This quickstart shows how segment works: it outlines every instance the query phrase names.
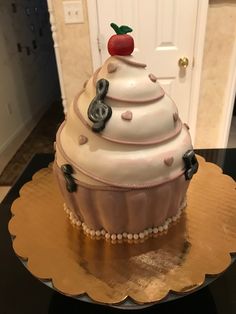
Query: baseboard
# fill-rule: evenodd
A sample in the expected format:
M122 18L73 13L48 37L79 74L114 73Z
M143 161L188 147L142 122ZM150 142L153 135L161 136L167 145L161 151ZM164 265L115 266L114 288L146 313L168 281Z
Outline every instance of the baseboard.
M32 131L42 117L43 115L47 110L49 106L44 107L39 110L22 125L16 129L16 130L7 140L0 148L0 174L1 174L6 166L15 154L19 148Z

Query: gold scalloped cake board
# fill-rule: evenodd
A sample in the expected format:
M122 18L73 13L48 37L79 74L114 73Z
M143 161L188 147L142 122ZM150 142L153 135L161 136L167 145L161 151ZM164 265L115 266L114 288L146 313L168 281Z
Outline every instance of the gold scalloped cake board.
M178 222L170 227L167 233L159 235L155 238L151 238L142 243L119 243L113 244L104 240L92 239L84 235L83 231L72 226L63 209L63 200L53 175L51 167L42 169L34 175L33 180L24 185L20 192L20 197L13 203L12 210L13 216L9 224L10 233L14 236L13 246L16 254L24 260L28 260L27 267L32 274L42 280L51 280L55 289L69 296L77 296L87 293L92 300L106 304L115 304L124 300L129 296L136 302L140 304L160 301L167 295L170 290L179 293L186 293L202 285L205 279L205 275L217 275L224 271L231 263L230 253L236 252L236 200L235 181L228 176L222 174L222 170L214 164L205 162L204 158L197 156L200 163L199 171L192 181L187 195L188 205Z

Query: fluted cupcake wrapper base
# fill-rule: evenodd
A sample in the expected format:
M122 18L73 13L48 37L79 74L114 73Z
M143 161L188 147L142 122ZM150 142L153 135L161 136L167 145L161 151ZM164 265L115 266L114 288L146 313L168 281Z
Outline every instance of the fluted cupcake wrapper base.
M132 234L133 233L122 232L124 233L114 234L116 233L111 234L107 232L107 231L103 229L99 230L95 230L88 228L88 227L85 223L80 221L76 215L68 208L66 204L64 204L64 209L68 216L72 224L73 225L77 227L81 227L86 235L93 238L100 239L105 238L103 239L109 240L114 243L118 241L135 241L139 240L142 241L149 238L157 235L167 231L171 225L172 224L176 222L180 217L184 208L186 207L186 201L183 201L183 202L176 215L165 220L164 224L160 226L158 226L151 228L146 229L141 232Z
M73 216L81 222L85 223L87 229L95 232L103 229L107 233L116 235L125 233L135 235L139 234L150 228L157 228L164 225L170 219L178 214L179 209L184 207L185 201L185 197L189 182L185 180L184 174L175 179L166 183L149 189L127 190L104 190L99 189L86 187L79 184L75 192L69 193L66 188L66 182L58 166L54 163L54 170L57 176L60 188L65 200L67 208L71 210Z

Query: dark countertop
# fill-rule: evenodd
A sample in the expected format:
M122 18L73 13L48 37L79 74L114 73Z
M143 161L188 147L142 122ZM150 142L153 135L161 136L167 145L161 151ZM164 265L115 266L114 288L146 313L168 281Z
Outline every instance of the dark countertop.
M43 284L30 273L16 256L12 248L12 244L8 229L8 222L11 217L10 208L13 201L19 194L19 190L23 184L31 179L33 174L40 169L47 166L53 159L53 154L37 154L33 158L13 186L8 194L0 205L0 307L0 314L30 313L41 314L67 313L69 314L90 312L99 313L117 313L123 311L114 308L82 302L60 294ZM197 313L236 314L236 263L233 263L219 278L206 287L189 295L174 301L162 303L139 311L145 313L189 313L193 314ZM207 161L211 161L217 164L222 168L224 173L228 174L236 180L236 149L211 149L207 150L196 150L197 153L205 157Z

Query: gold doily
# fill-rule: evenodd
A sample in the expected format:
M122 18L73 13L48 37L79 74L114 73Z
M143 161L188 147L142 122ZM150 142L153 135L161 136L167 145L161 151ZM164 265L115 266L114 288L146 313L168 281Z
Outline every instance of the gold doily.
M220 168L214 164L205 162L203 158L199 157L200 169L191 182L187 197L188 204L184 213L177 224L171 226L167 233L138 244L122 243L113 244L103 240L89 239L80 228L73 227L63 210L63 201L51 168L45 168L36 173L31 181L24 185L20 192L20 197L13 203L12 210L13 216L9 224L10 233L14 236L13 245L16 254L24 260L28 260L27 267L32 274L42 280L51 280L55 289L69 296L79 296L86 293L92 300L106 304L117 304L129 297L139 304L161 301L171 291L185 293L194 289L203 284L206 275L216 275L224 271L231 263L230 253L236 252L236 198L235 183L233 179L223 174Z

